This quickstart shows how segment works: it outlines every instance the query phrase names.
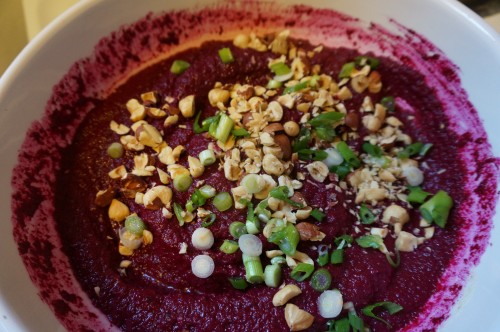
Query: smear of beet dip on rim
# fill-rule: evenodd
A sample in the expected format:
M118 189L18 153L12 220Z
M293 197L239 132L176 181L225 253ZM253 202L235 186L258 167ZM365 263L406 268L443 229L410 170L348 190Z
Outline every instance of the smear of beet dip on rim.
M150 90L170 87L168 79L169 60L149 67L115 90L117 84L149 62L210 34L209 39L219 39L239 30L278 31L288 28L294 38L306 38L312 44L346 48L327 50L336 55L335 60L318 59L337 73L343 61L355 55L370 52L385 59L382 63L384 79L394 90L394 95L404 97L409 108L402 107L402 118L414 111L415 118L407 128L410 135L436 144L428 163L454 173L454 177L440 176L425 182L431 192L444 187L454 199L456 205L447 228L413 253L402 253L402 265L395 273L379 252L368 252L368 264L355 264L366 255L354 247L346 261L356 273L349 278L333 272L334 285L344 291L344 298L363 306L372 301L374 293L385 298L392 298L407 309L398 315L386 317L395 328L406 330L434 330L447 317L465 282L471 268L477 264L488 243L492 214L497 198L498 160L494 159L478 116L460 85L458 70L441 51L421 36L397 24L398 33L392 33L377 25L364 26L362 22L330 10L320 10L304 6L282 7L273 4L251 3L236 11L223 5L194 12L186 11L151 15L104 38L96 47L93 55L76 63L54 89L43 119L33 124L22 147L12 181L14 191L12 207L15 238L27 269L41 296L68 330L111 330L116 328L108 321L125 330L146 329L224 330L224 326L244 330L260 326L260 322L245 311L250 307L264 307L267 311L261 314L270 330L287 330L282 309L270 306L274 289L254 287L242 293L209 279L202 283L193 278L176 248L172 252L154 253L138 256L143 268L123 278L115 271L120 259L115 240L108 240L111 225L99 220L107 218L104 210L96 209L92 203L100 181L107 178L110 160L105 155L105 148L113 137L105 133L111 120L127 116L122 105L131 97ZM181 95L198 88L197 94L204 95L213 84L201 73L187 76L184 84L177 85L173 92ZM316 312L315 292L304 286L304 294L295 303L309 312ZM198 152L196 139L190 141L188 134L169 138ZM176 236L171 229L151 215L150 222L169 235ZM218 232L228 225L224 222L240 216L231 211L213 230ZM426 100L413 100L411 89L429 92ZM380 331L388 329L381 322L367 319L371 327ZM239 269L226 257L229 271L219 271L222 277ZM204 45L204 51L216 50L225 44L214 42ZM238 81L245 77L236 71L228 74L227 81ZM323 329L326 321L318 315L312 329ZM430 114L420 113L420 107L436 110ZM345 219L340 208L332 218ZM170 265L162 266L164 259L176 267L174 274ZM303 188L311 196L315 196L314 188ZM405 281L421 285L409 289ZM197 51L190 50L184 55L194 57ZM426 253L425 247L430 247L433 255ZM100 289L100 297L94 290L97 285ZM176 238L163 240L166 245ZM182 232L191 233L188 226ZM162 268L170 270L164 276Z

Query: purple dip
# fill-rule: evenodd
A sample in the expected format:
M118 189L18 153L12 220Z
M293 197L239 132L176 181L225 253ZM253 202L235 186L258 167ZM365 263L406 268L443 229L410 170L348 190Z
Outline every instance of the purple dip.
M112 184L106 173L121 163L106 156L106 147L119 138L108 129L111 120L126 124L129 114L123 107L129 98L137 98L140 93L153 90L177 98L196 93L198 108L204 111L202 118L214 114L205 97L215 82L266 84L269 73L266 59L270 54L232 48L237 63L222 65L216 51L231 43L210 42L175 56L190 61L191 68L179 77L169 73L172 58L152 65L131 77L115 91L108 93L124 72L132 71L187 38L182 28L192 27L194 39L199 32L190 22L203 19L208 29L218 30L217 19L224 14L228 31L252 23L274 30L286 26L298 29L311 26L310 21L323 22L316 29L319 36L329 29L350 42L332 44L355 48L357 40L380 47L383 56L379 70L385 89L376 98L390 94L398 97L397 117L405 123L405 132L418 140L435 144L426 160L430 168L425 173L425 189L433 193L444 188L456 202L447 226L414 252L402 254L400 267L394 270L379 251L362 249L356 246L347 250L345 264L327 267L333 275L333 286L341 291L345 301L352 301L357 308L379 301L394 301L405 309L394 316L382 315L396 329L435 329L447 316L463 285L468 270L477 263L487 243L492 210L496 201L495 162L477 116L460 85L456 69L442 53L421 37L404 29L405 41L374 25L366 31L356 26L355 20L330 11L299 7L287 8L278 19L263 5L254 4L251 13L207 9L196 13L183 12L150 17L120 31L98 45L95 56L76 64L55 89L42 122L34 124L23 146L13 180L15 191L13 198L14 234L31 277L40 289L41 295L68 330L108 330L112 328L101 313L114 325L124 330L209 331L265 329L275 331L288 331L282 308L272 306L271 300L276 290L263 286L252 287L243 292L234 290L227 281L228 276L244 275L241 256L221 254L218 249L223 240L229 238L227 229L230 222L244 219L245 212L233 210L217 214L217 221L211 228L217 241L209 252L216 262L215 272L209 279L198 279L190 272L190 262L198 252L192 248L186 255L179 255L180 242L188 242L199 221L180 227L174 218L166 222L159 211L134 210L145 220L155 239L151 245L139 249L131 258L133 264L124 277L116 270L122 258L117 251L118 240L108 220L107 209L94 206L95 192ZM327 210L327 220L321 224L327 244L340 234L353 233L353 220L348 203L336 205ZM373 51L363 45L358 52L343 48L326 49L311 60L322 65L322 72L335 77L343 64L362 52ZM186 121L187 128L165 132L164 138L172 147L182 143L191 155L197 155L209 140L199 135L192 138L191 121ZM317 317L310 331L324 329L327 320L318 316L316 300L319 294L306 283L297 283L304 293L291 301ZM307 182L301 190L311 205L327 207L332 192ZM229 190L231 185L213 165L201 178L219 190ZM473 129L463 132L453 123L465 111ZM387 327L379 321L362 317L374 331L386 331ZM363 95L356 96L345 104L350 111L359 109ZM315 259L317 255L307 242L298 247ZM405 229L417 228L419 216L414 214ZM185 202L192 190L186 194L174 193L174 201ZM285 19L298 15L304 19L297 23ZM285 117L298 118L296 111L289 111ZM284 281L293 283L286 268ZM339 201L350 198L337 195ZM128 50L119 57L119 50Z

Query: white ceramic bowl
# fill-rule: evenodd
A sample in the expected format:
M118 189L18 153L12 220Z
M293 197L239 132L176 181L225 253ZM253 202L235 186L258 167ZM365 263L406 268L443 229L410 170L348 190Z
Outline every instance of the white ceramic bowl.
M41 118L53 87L76 61L92 54L95 45L104 37L115 31L123 24L130 24L143 17L148 13L205 6L207 2L188 0L177 2L154 0L111 0L105 1L91 0L81 2L51 24L27 46L2 77L0 81L0 188L0 209L3 213L0 218L0 331L58 331L63 329L46 304L41 301L20 258L12 234L10 207L11 172L17 160L17 155L25 134L32 121ZM500 132L497 128L500 118L498 111L498 95L500 84L500 40L498 35L477 16L458 2L450 0L346 0L326 1L314 0L306 3L311 6L330 8L357 18L365 22L374 22L392 31L398 30L392 19L422 35L440 48L458 67L463 86L481 117L495 156L500 156ZM451 316L442 327L442 331L498 331L500 327L500 317L496 312L500 304L500 262L497 258L500 253L500 230L497 226L491 233L491 242L478 267L474 270L461 299L455 307ZM280 3L288 5L302 3L294 0ZM495 222L500 222L500 216L496 215Z

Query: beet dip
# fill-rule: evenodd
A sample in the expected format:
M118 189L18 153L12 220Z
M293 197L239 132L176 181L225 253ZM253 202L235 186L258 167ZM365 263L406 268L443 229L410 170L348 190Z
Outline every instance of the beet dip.
M27 268L42 297L68 330L183 331L328 331L331 319L356 326L356 318L373 331L412 330L434 330L447 316L469 272L487 245L492 211L496 201L496 164L477 116L460 85L457 69L441 52L423 38L399 26L406 41L373 24L366 33L353 19L331 11L288 6L280 17L272 17L270 4L252 4L251 14L221 8L231 31L251 22L273 31L273 35L244 33L230 40L209 40L144 67L146 63L188 38L183 31L192 30L191 39L202 33L189 23L203 20L209 30L217 31L221 9L152 15L100 42L93 57L76 64L55 90L42 122L34 124L23 146L13 178L14 235ZM231 222L252 220L255 209L258 226L255 232L264 250L259 256L263 268L272 263L269 251L282 249L279 284L295 285L302 291L285 305L273 305L273 298L279 289L254 280L243 290L234 288L229 278L250 279L240 251L225 253L219 249L226 240L238 241L230 233ZM340 312L330 316L318 299L322 293L307 275L303 282L292 272L296 264L326 269L332 281L328 289L341 292ZM211 196L201 203L192 196L205 185L232 195L233 205L223 210ZM192 233L215 217L215 221L207 226L215 241L208 249L196 249L192 242ZM205 279L192 272L192 260L203 253L214 260L214 271ZM323 22L309 41L292 31L313 22ZM301 239L294 242L290 233L272 243L286 219ZM321 250L331 253L338 249L344 258L319 264ZM446 196L434 211L425 217L426 203L441 195ZM212 150L217 160L200 167L200 152ZM180 175L194 181L185 191L176 181ZM327 28L341 36L319 43ZM250 173L259 174L249 186L242 179ZM457 121L469 121L470 131L464 131ZM231 122L226 138L222 122ZM110 144L120 142L118 150L108 150ZM303 17L302 22L292 23L293 15ZM287 197L276 199L274 188ZM134 213L141 222L131 225ZM257 205L266 200L263 213ZM290 27L292 34L279 33Z

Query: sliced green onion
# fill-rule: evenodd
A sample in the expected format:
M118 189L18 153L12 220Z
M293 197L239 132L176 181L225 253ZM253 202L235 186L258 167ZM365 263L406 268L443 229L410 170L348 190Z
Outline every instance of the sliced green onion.
M213 187L209 185L205 185L198 189L198 190L201 196L205 198L206 199L214 197L216 194L216 189Z
M277 265L271 264L273 265L267 265L264 271L264 278L265 284L269 287L277 287L281 284L282 276L282 270L280 266L281 265Z
M355 58L355 64L360 67L365 65L369 65L371 69L376 69L379 65L380 62L379 59L373 57L365 56L359 56Z
M342 295L338 289L332 290L326 290L322 292L317 301L319 314L324 318L334 318L338 316L341 312L343 308L343 299Z
M297 246L300 240L300 235L293 224L289 223L280 229L274 231L268 239L268 243L269 242L279 245L280 249L287 255L291 256L295 255Z
M373 212L364 204L362 204L359 211L359 216L363 224L370 224L374 223L376 218Z
M304 81L292 86L286 87L283 92L283 95L288 94L295 92L297 92L306 88L309 86L309 81Z
M305 263L298 263L291 272L290 276L297 281L301 282L305 280L313 273L314 269L314 265L309 264Z
M310 216L317 220L317 221L322 222L326 215L326 214L319 209L317 208L313 208L315 209L312 209Z
M308 128L304 127L303 126L300 130L298 137L293 141L292 148L293 152L297 152L301 150L307 149L311 140L311 132Z
M241 222L235 221L237 222L232 222L229 227L229 231L231 235L232 236L236 239L239 239L243 234L247 234L247 232L245 224Z
M302 149L297 152L300 160L304 160L307 161L312 160L317 161L321 161L325 160L328 156L328 153L323 150L309 149Z
M237 128L239 129L233 129L231 132L232 135L236 137L246 137L250 136L250 134L246 129L242 128Z
M184 211L182 209L181 205L177 203L174 203L173 206L174 213L176 217L178 220L180 226L183 226L185 221L184 220L183 215L182 215Z
M289 198L289 188L286 186L280 186L273 188L269 193L269 197L271 197L284 201L292 206L299 208L303 207L303 205L304 204L293 201Z
M388 326L389 328L393 327L385 320L379 317L375 314L373 313L374 309L378 308L380 307L384 309L391 315L392 315L399 312L404 308L398 304L391 302L386 301L384 302L380 302L367 306L362 309L362 312L365 316L373 318L378 320L382 322Z
M350 330L350 323L348 318L343 318L339 320L337 320L335 321L334 330L331 331L340 332L349 332Z
M216 215L214 213L210 213L208 216L204 217L202 221L201 226L206 228L207 227L211 226L215 221L216 219Z
M353 243L353 241L354 241L352 236L345 234L335 238L334 241L335 245L337 245L337 249L341 249L345 247L347 245Z
M240 185L244 187L246 191L250 194L253 194L258 193L263 190L266 183L263 177L257 174L248 174L243 177L243 178L240 183Z
M318 139L321 140L328 142L332 142L333 140L336 136L336 132L335 128L328 126L317 126L314 131Z
M246 280L251 283L262 283L264 280L264 274L261 262L260 257L256 256L249 256L244 254L242 255L246 273Z
M135 214L133 214L128 216L125 220L125 226L126 230L133 234L141 236L146 228L145 225L143 221L140 217Z
M266 87L268 89L277 89L281 87L283 83L279 81L272 79L268 82L268 83Z
M215 132L213 136L218 140L223 143L226 143L231 133L234 123L232 119L227 115L225 114L221 114Z
M224 240L223 244L221 245L219 249L224 253L227 254L232 254L236 252L239 248L238 244L236 241L228 240Z
M113 143L112 143L108 146L107 151L108 156L109 156L114 159L121 158L123 155L124 149L121 143L115 142Z
M172 64L170 69L171 73L176 74L180 74L182 73L190 67L190 64L187 62L183 60L175 60Z
M355 62L347 62L349 63L345 63L342 67L339 74L339 79L348 78L349 78L352 72L355 68Z
M334 249L330 257L330 263L335 265L336 264L342 264L344 261L344 249Z
M317 86L320 79L321 79L319 75L316 74L312 76L309 82L309 84L312 88L313 87Z
M345 141L340 141L337 145L336 147L339 152L347 163L348 163L354 168L358 168L361 166L361 162L357 155L354 152L347 144Z
M401 159L406 159L419 153L423 147L425 145L421 142L417 142L405 147L405 149L399 152L397 156Z
M228 210L232 207L233 203L233 201L231 195L227 192L219 192L213 199L213 204L219 211L223 212Z
M386 96L381 99L380 104L384 106L390 114L391 113L395 111L395 101L394 97L390 96Z
M244 277L230 277L228 279L233 287L234 288L239 290L243 290L247 288L248 286L248 284Z
M344 118L346 116L342 113L338 112L331 111L333 112L324 112L322 113L307 122L313 127L317 127L322 126L332 125Z
M426 221L436 223L439 227L444 228L446 224L450 211L453 206L453 201L451 197L443 190L439 190L434 196L421 206L419 210Z
M324 244L322 244L318 246L318 257L316 261L317 261L318 265L323 266L327 264L329 260L329 253L328 246Z
M260 224L257 222L259 221L251 220L247 220L245 223L246 231L247 229L248 234L258 234L260 231Z
M276 265L282 265L286 264L286 259L284 257L280 256L275 256L277 257L274 257L270 260L271 264Z
M356 239L356 241L361 247L366 248L370 248L379 249L383 244L383 240L380 236L376 235L366 235L360 237Z
M208 166L214 164L216 161L216 159L214 151L210 149L207 149L200 152L199 157L200 161L203 166Z
M187 201L185 206L186 210L187 211L192 213L197 207L193 202L192 200L189 200Z
M270 66L271 71L276 75L279 76L286 75L292 72L289 66L281 61Z
M430 195L432 195L428 192L424 191L421 187L417 186L410 186L406 187L408 188L410 192L407 197L407 201L411 203L415 203L420 204L424 203L425 199Z
M220 58L222 62L226 64L229 63L234 62L234 58L230 49L231 48L223 48L218 51L218 53Z
M337 174L340 180L343 180L351 171L351 165L344 161L342 164L335 166L330 167L329 170L331 172Z
M200 110L195 117L193 124L193 129L194 133L199 134L200 134L207 131L209 129L207 128L206 127L205 131L203 127L199 125L199 120L202 112Z
M188 190L193 182L193 180L190 174L188 173L183 173L179 174L173 178L173 185L176 190L180 192L184 192Z
M348 315L348 319L351 326L354 332L361 332L365 331L364 323L362 319L354 312L349 312Z
M317 291L321 291L321 292L326 290L330 287L332 279L330 272L326 269L322 268L317 270L313 273L310 281L311 287Z
M389 263L393 268L397 268L400 264L400 255L399 250L395 250L396 260L397 261L394 261L389 253L386 253L386 258Z
M433 146L433 144L431 143L426 143L420 150L419 155L421 156L425 156Z
M383 153L383 151L381 147L376 145L371 144L367 142L364 142L362 146L363 151L364 151L370 155L370 156L378 158L382 157Z

